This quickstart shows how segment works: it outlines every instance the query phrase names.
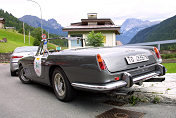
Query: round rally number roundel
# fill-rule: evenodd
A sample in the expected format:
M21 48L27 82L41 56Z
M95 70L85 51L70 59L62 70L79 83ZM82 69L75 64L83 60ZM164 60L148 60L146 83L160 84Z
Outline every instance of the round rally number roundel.
M42 36L42 39L46 39L46 34L42 34L41 38Z

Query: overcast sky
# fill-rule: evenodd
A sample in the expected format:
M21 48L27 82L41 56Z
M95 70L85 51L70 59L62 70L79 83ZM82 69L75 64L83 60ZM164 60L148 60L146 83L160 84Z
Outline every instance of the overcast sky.
M98 13L98 17L101 18L110 18L114 21L116 25L121 25L124 21L125 19L130 18L137 18L145 20L155 21L159 20L163 20L175 15L176 15L176 0L34 0L39 3L42 9L42 13L43 19L47 20L52 18L56 19L58 23L59 23L63 26L67 26L71 23L78 22L83 18L87 18L87 13ZM40 12L38 5L30 1L24 0L0 0L0 9L2 9L11 13L16 17L19 18L25 15L31 15L39 17L41 17Z

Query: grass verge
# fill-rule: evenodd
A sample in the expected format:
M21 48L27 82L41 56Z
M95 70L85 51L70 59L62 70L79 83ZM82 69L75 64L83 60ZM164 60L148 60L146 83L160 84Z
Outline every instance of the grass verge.
M5 53L12 52L16 47L27 46L32 46L33 44L34 39L31 35L30 40L30 45L29 42L29 37L27 36L25 36L25 45L24 42L24 36L16 31L15 30L1 29L0 30L0 40L4 39L2 38L7 38L7 42L6 43L0 42L0 53Z
M167 73L176 73L176 63L163 63L163 64L166 68L167 69Z

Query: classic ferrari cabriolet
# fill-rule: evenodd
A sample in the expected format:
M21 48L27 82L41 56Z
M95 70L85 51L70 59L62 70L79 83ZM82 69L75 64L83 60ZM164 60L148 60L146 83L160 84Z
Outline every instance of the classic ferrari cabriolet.
M62 101L70 101L73 97L76 89L78 89L96 92L108 92L120 89L120 88L133 86L133 84L140 84L144 81L152 80L156 76L161 76L165 75L165 67L161 64L162 60L159 52L156 47L136 46L129 46L107 47L84 48L76 49L68 49L60 51L49 51L47 48L47 40L41 42L38 51L35 56L30 56L23 58L18 62L19 66L19 77L22 82L26 84L33 81L48 85L53 87L55 94L58 99Z

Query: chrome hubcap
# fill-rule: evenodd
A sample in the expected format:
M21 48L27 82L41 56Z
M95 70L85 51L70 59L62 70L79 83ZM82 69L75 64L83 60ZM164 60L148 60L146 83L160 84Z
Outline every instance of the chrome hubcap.
M21 72L20 70L21 79L25 81L29 81L30 80L26 78L24 69L22 68Z
M58 96L63 96L65 93L65 83L63 78L61 74L59 73L57 73L54 78L54 85L58 94L60 95Z

